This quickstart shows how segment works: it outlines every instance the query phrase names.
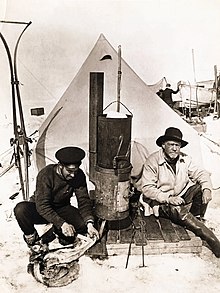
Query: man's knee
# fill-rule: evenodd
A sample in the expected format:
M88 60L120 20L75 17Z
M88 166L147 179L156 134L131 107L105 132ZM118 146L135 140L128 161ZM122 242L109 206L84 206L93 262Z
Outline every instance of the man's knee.
M14 209L14 213L16 218L19 218L24 215L27 208L27 202L23 201L25 202L20 202L16 205Z
M173 206L175 205L169 205L169 212L171 220L175 221L176 222L180 222L184 220L186 216L189 212L191 207L191 203L184 205Z

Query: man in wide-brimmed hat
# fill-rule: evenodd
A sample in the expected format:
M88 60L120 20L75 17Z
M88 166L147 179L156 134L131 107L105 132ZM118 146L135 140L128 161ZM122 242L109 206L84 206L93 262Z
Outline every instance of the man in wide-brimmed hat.
M212 198L211 192L212 186L209 173L207 171L193 163L192 158L180 150L189 143L183 139L182 133L178 128L170 127L166 129L165 134L156 139L156 144L162 148L149 156L144 165L141 181L141 189L142 193L140 201L146 209L150 206L156 216L160 216L168 218L172 221L181 225L192 231L208 243L215 256L220 257L220 243L212 231L205 226L203 219L208 203Z
M85 152L81 148L70 146L59 149L55 155L58 162L57 164L51 164L42 169L37 176L35 193L30 199L30 201L24 201L17 204L14 210L15 216L20 227L24 234L24 239L30 248L36 249L36 242L39 246L50 239L40 239L34 225L37 224L44 224L49 223L53 224L51 237L58 237L61 244L65 245L73 243L77 233L83 234L87 233L92 237L94 236L99 237L98 231L94 228L94 217L92 211L92 205L88 193L86 180L86 176L80 167L82 159L85 157ZM78 208L71 205L70 200L74 193L77 199Z

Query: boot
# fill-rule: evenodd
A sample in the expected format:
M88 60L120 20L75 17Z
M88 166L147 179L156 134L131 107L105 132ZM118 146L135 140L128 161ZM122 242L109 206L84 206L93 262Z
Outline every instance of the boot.
M25 241L30 249L31 253L30 258L30 260L32 260L40 256L41 255L43 255L48 252L48 245L47 243L43 243L36 230L35 230L33 234L29 235L25 235L23 236Z
M33 246L36 242L40 240L40 238L36 230L35 230L33 234L27 235L24 234L23 237L28 246L29 247Z
M192 231L195 235L199 236L202 240L206 241L212 251L215 255L216 257L220 258L220 242L211 230L206 227L203 222L202 222L195 217L190 213L187 213L182 221L182 223L188 230Z
M41 236L41 240L43 244L48 244L54 240L55 238L56 240L55 230L53 226L48 230Z

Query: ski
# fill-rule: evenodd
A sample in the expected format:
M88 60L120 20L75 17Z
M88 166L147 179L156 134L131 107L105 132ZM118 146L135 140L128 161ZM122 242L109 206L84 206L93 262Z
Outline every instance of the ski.
M12 56L8 45L4 37L0 31L0 37L4 45L7 55L9 64L11 80L11 86L12 106L13 122L14 136L14 140L10 142L14 148L14 154L15 166L18 168L20 184L23 197L24 201L29 199L29 181L28 168L30 165L30 155L28 143L29 141L26 135L26 131L25 127L24 118L21 99L19 87L19 83L17 71L17 60L16 62L17 56L18 46L21 38L23 34L31 23L7 21L0 21L4 23L15 24L24 24L27 26L23 30L19 36L15 46L13 59L12 61ZM18 106L18 111L20 123L21 125L18 124L17 111L17 104ZM22 157L24 162L22 167Z

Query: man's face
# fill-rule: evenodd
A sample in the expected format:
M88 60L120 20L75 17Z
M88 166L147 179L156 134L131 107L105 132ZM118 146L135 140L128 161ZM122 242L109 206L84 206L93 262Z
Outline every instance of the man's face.
M167 141L162 144L162 149L163 147L164 152L168 159L174 160L175 159L179 156L180 152L181 144L180 142L172 141Z
M68 165L62 165L62 173L66 180L70 180L74 178L77 173L79 169L79 165L77 164L72 164Z

